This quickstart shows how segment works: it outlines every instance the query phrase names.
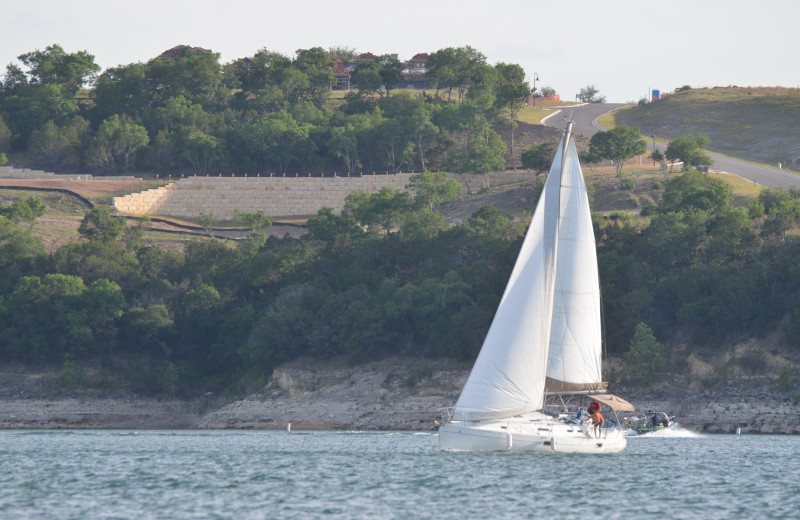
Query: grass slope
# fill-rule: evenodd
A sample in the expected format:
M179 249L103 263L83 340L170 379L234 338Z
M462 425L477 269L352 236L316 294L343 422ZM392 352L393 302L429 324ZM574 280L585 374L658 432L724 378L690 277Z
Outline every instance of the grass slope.
M707 150L735 157L772 165L782 164L795 170L800 169L800 89L719 87L710 89L697 89L679 92L665 97L659 101L615 112L615 122L639 129L646 136L653 134L659 137L673 139L687 133L691 134L704 133L711 139Z

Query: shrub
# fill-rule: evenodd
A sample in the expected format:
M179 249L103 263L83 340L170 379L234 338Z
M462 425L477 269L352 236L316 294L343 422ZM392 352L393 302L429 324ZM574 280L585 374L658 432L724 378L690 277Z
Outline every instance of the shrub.
M636 327L629 351L624 354L628 377L634 381L645 385L655 380L666 370L667 364L664 354L664 347L658 342L649 326L641 321Z
M743 353L741 357L737 358L737 363L740 367L753 373L762 372L766 369L766 360L764 352L760 350L748 349Z
M623 191L634 191L636 185L632 178L628 177L622 177L620 180L620 189Z
M778 392L786 392L794 385L792 376L793 372L789 364L782 366L778 381Z

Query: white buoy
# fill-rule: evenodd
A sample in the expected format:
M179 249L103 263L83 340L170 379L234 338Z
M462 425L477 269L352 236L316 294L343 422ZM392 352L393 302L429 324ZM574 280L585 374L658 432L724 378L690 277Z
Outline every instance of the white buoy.
M291 422L287 423L287 432L291 432L291 423L289 423Z

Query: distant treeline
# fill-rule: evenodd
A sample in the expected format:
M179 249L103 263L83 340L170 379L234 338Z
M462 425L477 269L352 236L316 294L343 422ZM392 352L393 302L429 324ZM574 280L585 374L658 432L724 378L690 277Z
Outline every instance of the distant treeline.
M168 174L238 173L242 174L448 170L452 172L480 173L503 168L508 146L491 126L501 118L511 122L531 92L521 66L513 64L488 65L485 56L471 47L441 49L429 55L427 77L436 92L390 95L401 78L401 62L388 54L356 67L352 74L353 91L333 99L331 86L336 84L330 52L321 48L299 49L293 59L267 49L223 65L216 53L184 47L168 56L102 70L88 52L67 53L57 44L19 56L22 65L9 64L0 84L0 152L11 152L18 161L55 171L76 171L96 174L147 171Z
M61 365L73 382L87 361L101 369L100 375L84 375L88 383L112 389L125 385L142 392L194 393L201 390L259 388L277 364L301 357L355 363L395 356L473 359L480 349L519 249L525 227L488 206L460 225L450 227L435 209L437 203L452 197L452 181L430 173L418 179L417 196L387 188L376 194L353 192L341 214L325 209L308 222L308 233L300 239L265 237L263 227L269 222L254 217L250 238L234 243L211 238L193 239L182 250L144 244L146 224L127 229L100 206L89 211L80 226L81 238L48 255L29 224L45 210L37 199L19 200L0 214L0 360ZM712 176L695 171L682 174L664 186L663 204L646 208L649 225L622 218L613 223L595 216L608 353L619 356L628 350L638 324L645 322L668 347L672 337L687 338L689 348L724 349L735 341L778 332L787 347L800 348L800 243L795 234L800 215L800 193L767 189L749 208L734 207L730 186ZM688 351L668 352L669 370L682 373Z

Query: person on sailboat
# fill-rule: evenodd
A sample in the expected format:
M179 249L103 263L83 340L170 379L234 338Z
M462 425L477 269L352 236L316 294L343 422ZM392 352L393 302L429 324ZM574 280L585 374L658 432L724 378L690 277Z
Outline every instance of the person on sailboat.
M592 420L592 424L597 428L601 427L603 423L604 419L603 415L600 412L601 406L598 401L592 401L588 407L589 415Z

